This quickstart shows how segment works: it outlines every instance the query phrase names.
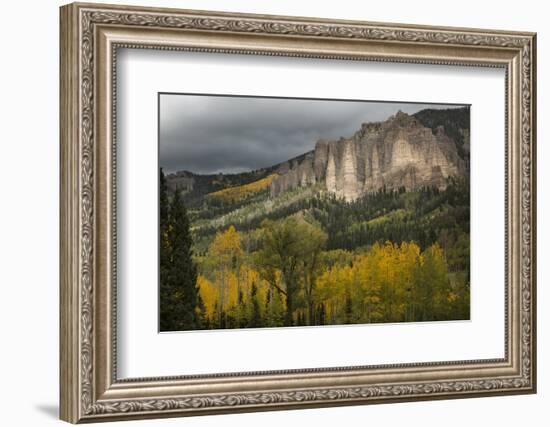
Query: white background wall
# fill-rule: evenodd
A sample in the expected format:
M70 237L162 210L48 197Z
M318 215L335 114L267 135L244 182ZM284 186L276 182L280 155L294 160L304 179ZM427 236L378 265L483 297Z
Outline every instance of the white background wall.
M6 2L2 5L0 85L0 189L3 203L0 208L0 398L1 404L0 423L7 426L44 426L62 424L57 419L58 385L58 110L58 6L63 4L57 0L27 1ZM123 425L251 426L310 425L320 426L369 424L395 426L406 422L409 426L547 425L550 401L548 366L550 358L550 340L548 334L550 294L545 286L549 275L550 241L543 238L549 233L550 195L546 189L550 177L550 151L545 143L549 136L550 128L544 118L550 116L550 104L547 77L550 73L550 34L544 2L533 0L513 1L392 1L362 2L351 0L325 1L287 0L256 1L236 0L165 0L156 2L133 0L134 4L188 8L364 20L534 31L538 32L538 163L539 167L538 236L539 263L538 276L539 318L538 322L539 380L539 395L482 398L474 399L244 414L155 421L128 422Z

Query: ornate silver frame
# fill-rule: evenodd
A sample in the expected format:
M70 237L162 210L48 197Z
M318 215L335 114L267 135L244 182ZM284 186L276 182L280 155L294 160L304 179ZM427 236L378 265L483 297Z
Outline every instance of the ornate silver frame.
M535 289L536 267L535 103L536 34L528 33L358 22L90 4L73 4L61 7L60 133L61 137L60 300L60 350L61 418L71 423L189 415L482 396L500 394L534 393L536 389ZM118 47L145 48L269 55L500 67L506 69L506 213L506 326L504 359L264 372L168 378L116 379L116 264L115 153L116 51Z

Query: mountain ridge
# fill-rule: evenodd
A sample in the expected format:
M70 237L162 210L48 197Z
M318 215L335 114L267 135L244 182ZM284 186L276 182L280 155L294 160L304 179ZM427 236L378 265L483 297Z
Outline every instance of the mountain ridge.
M445 188L447 179L452 176L463 176L466 171L466 164L459 156L456 144L445 132L444 125L436 126L435 131L425 126L413 115L400 111L383 122L365 122L351 137L334 140L319 139L313 151L306 154L302 162L292 162L286 170L279 173L270 186L270 194L274 197L282 192L299 187L320 184L327 192L351 201L363 195L383 188L396 189L403 187L408 190L426 186Z
M404 188L410 190L425 186L432 186L441 189L445 188L448 178L454 176L465 176L469 167L469 107L445 109L425 109L411 115L400 111L384 121L362 123L359 128L351 137L334 140L321 139L316 142L314 149L271 166L237 174L198 174L188 171L181 171L167 175L167 183L171 190L179 188L192 198L229 188L252 183L271 174L277 174L269 186L269 196L275 197L283 192L300 187L318 185L327 192L350 201L383 188L390 189Z

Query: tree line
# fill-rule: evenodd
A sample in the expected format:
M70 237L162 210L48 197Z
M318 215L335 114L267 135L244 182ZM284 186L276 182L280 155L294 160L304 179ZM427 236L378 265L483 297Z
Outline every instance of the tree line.
M443 190L431 187L422 188L407 193L404 188L396 190L383 189L350 202L325 194L300 199L274 210L269 210L259 216L251 218L244 214L232 223L239 232L248 233L261 227L262 222L266 219L277 221L301 212L307 212L327 234L327 248L352 250L388 240L393 242L414 241L423 249L438 241L446 252L455 242L468 238L470 229L469 192L469 181L464 179L450 178L447 187ZM195 238L201 242L210 240L219 231L219 227L204 225L194 230ZM214 207L209 205L204 209L194 212L196 220L211 218L216 211ZM396 212L403 212L401 216L392 214Z
M160 327L162 331L180 330L241 328L362 323L469 319L469 240L465 231L458 226L442 228L437 236L420 244L412 239L400 239L398 234L394 242L380 239L361 245L334 247L331 243L337 227L344 231L363 219L388 211L394 212L404 206L415 216L430 203L449 206L462 200L452 200L464 196L455 190L443 191L425 189L412 198L401 192L382 192L372 196L368 205L321 199L310 200L311 209L275 219L264 219L256 226L253 240L233 225L217 231L203 253L194 254L189 220L182 196L178 191L168 194L164 175L160 170Z
M198 278L200 293L205 306L205 328L226 328L319 325L464 319L469 318L469 285L465 277L454 276L448 270L443 251L437 242L423 251L413 242L376 244L360 253L345 251L325 251L326 233L300 218L292 217L280 222L266 222L262 250L249 254L244 249L240 234L231 226L226 230L217 234L206 255L200 259L201 271Z

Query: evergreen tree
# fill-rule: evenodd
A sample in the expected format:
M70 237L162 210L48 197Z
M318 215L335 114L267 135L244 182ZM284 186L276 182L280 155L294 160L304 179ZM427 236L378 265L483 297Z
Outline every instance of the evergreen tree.
M273 291L271 288L267 290L265 302L265 326L273 326L272 320L271 299L271 295Z
M248 314L249 309L247 301L245 301L242 289L239 287L237 294L237 305L236 309L237 315L237 327L242 328L247 327L249 321L248 316L249 318L249 312Z
M172 286L169 279L171 271L170 260L169 223L169 204L167 186L165 176L161 167L160 171L159 188L159 261L160 283L160 330L163 331L175 329L175 311L173 305L173 297Z
M199 292L197 284L197 269L192 257L192 241L189 226L189 222L186 209L181 199L180 193L177 189L173 196L169 212L169 223L167 237L169 247L166 274L162 281L161 316L161 330L182 330L197 329L200 325L199 312Z
M216 299L216 301L214 304L214 309L212 317L212 321L210 323L210 327L213 329L218 329L222 326L220 326L221 322L221 312L219 303Z
M168 192L166 180L164 173L162 168L160 168L159 189L159 213L160 229L166 231L168 226L169 216L169 209Z
M200 329L210 329L210 324L208 316L207 317L206 307L203 299L199 292L198 297L198 302L197 306L198 316L197 328Z
M352 298L350 293L349 290L346 290L345 297L345 323L348 324L353 322L353 313Z
M250 296L251 304L252 304L251 309L251 313L249 321L248 327L259 327L263 326L263 322L260 310L260 306L257 295L257 288L255 283L253 282L251 286Z
M181 309L178 318L179 329L195 329L198 325L198 321L196 309L198 303L197 270L192 258L192 240L189 227L189 222L186 209L181 199L180 191L176 191L173 197L171 209L172 226L173 228L171 233L173 246L172 251L172 264L174 284L176 289L182 296L182 300Z
M325 306L322 302L319 306L318 315L318 325L325 325L326 311Z

